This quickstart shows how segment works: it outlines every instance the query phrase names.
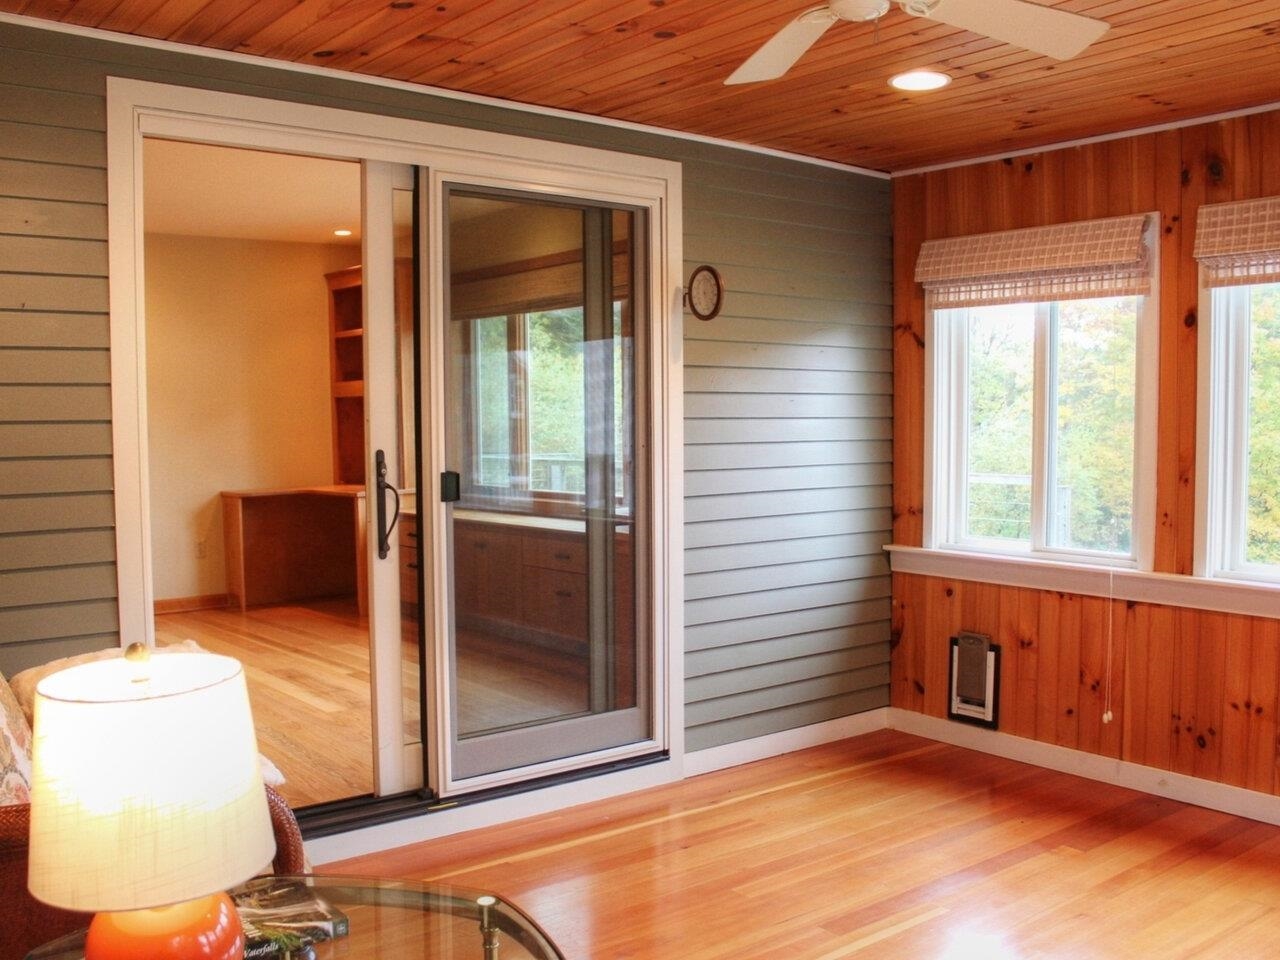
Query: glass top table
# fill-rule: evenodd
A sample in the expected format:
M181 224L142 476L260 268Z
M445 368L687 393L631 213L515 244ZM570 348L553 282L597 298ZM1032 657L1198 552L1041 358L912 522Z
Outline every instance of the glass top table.
M296 881L305 885L314 896L347 916L348 933L289 952L265 952L273 960L358 960L394 957L446 960L564 960L563 955L537 924L517 907L497 896L448 885L405 881L310 875L288 878L263 878L272 881ZM83 960L84 931L80 930L45 945L28 954L27 960ZM242 887L230 892L236 898Z

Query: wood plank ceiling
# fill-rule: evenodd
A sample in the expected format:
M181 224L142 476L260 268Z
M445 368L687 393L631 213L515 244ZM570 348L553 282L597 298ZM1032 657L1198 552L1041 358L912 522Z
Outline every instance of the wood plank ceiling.
M0 11L424 84L734 140L874 169L897 171L1245 108L1280 100L1280 0L1032 0L1109 21L1112 30L1076 59L1060 62L905 13L896 5L876 24L837 23L783 79L727 88L722 80L781 26L812 4L810 0L224 0L0 0ZM955 79L944 91L903 94L886 85L891 74L922 65L944 70Z

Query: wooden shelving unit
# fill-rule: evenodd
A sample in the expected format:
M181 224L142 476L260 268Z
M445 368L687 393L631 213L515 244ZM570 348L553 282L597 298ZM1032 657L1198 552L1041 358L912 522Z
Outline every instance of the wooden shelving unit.
M325 275L329 291L332 426L333 434L334 484L365 484L363 342L362 269L356 266Z

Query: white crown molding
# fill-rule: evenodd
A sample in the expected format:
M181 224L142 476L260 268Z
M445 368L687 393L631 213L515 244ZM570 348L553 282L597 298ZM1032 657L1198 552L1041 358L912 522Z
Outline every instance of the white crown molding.
M214 49L52 21L15 14L0 12L0 23L140 47L259 67L269 68L436 97L444 99L637 132L732 149L885 180L891 178L888 172L855 166L756 145L650 125L556 108L546 107L448 89L235 52Z

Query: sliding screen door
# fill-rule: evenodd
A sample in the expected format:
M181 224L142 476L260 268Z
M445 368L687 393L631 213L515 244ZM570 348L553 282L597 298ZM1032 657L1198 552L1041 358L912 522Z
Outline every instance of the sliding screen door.
M441 193L444 294L443 330L446 532L448 635L441 668L447 673L447 703L441 704L448 757L446 793L602 761L652 742L651 631L647 615L648 425L645 420L647 299L647 210L444 183Z

